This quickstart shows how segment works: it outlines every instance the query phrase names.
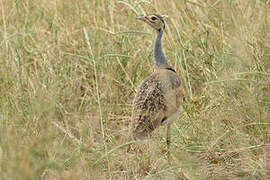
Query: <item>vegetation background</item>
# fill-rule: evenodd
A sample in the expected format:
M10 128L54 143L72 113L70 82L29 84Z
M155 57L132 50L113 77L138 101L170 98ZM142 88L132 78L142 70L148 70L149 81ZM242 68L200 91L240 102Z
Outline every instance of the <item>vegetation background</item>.
M145 0L72 0L0 0L1 17L0 24L0 179L270 179L270 30L270 2L266 0ZM135 20L135 16L152 13L167 14L167 25L163 40L163 45L166 56L182 79L186 94L183 114L172 126L172 162L169 166L166 156L165 128L161 128L154 133L152 138L145 142L148 148L139 156L126 150L128 144L127 139L133 100L136 88L142 80L153 71L152 49L155 32L145 24Z

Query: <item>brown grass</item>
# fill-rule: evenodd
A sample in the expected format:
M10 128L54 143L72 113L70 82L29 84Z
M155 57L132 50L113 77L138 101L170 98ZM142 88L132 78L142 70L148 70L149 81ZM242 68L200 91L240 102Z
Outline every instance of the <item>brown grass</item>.
M1 17L0 22L0 169L0 179L185 179L266 179L270 178L270 40L270 1L256 0L230 0L226 1L214 0L127 1L86 0L76 1L54 0L48 1L42 0L38 1L24 0L16 1L0 0ZM163 40L164 49L167 57L182 79L186 94L183 114L173 125L171 153L173 158L172 165L168 164L166 157L165 128L161 128L153 134L153 138L144 142L134 143L147 149L139 156L125 150L129 143L126 140L136 86L153 70L152 49L154 32L144 24L136 21L134 17L146 13L154 13L168 14L166 30Z

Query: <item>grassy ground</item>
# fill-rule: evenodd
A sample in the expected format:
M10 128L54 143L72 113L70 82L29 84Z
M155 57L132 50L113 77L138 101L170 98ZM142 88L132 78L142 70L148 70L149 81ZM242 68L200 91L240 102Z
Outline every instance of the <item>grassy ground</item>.
M270 2L266 0L178 0L154 1L78 0L73 1L59 0L0 0L1 15L0 26L0 179L161 179L270 179L270 34ZM153 138L137 145L146 146L147 150L138 157L132 152L126 152L127 138L133 100L137 85L153 70L152 50L154 33L148 26L135 20L136 15L159 13L168 14L166 30L163 40L164 50L167 57L181 78L185 87L186 97L183 114L172 126L172 162L169 166L166 157L165 128L161 128L153 134Z

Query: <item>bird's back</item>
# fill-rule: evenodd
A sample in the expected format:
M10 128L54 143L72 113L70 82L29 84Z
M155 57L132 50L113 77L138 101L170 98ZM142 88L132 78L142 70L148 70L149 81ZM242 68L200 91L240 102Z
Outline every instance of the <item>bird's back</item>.
M166 69L159 69L155 72L146 78L139 87L134 102L132 120L132 134L134 138L142 138L148 135L155 129L159 126L177 111L181 103L183 98L183 94L181 84L179 79L177 75L174 70L168 68Z

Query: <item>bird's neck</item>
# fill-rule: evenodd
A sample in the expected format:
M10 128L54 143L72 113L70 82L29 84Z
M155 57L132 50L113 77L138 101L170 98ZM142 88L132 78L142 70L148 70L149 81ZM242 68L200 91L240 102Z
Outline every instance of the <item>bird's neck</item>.
M155 67L158 68L166 68L170 67L167 61L167 60L164 55L162 48L162 44L161 40L162 38L163 30L159 30L156 35L154 47L154 59Z

